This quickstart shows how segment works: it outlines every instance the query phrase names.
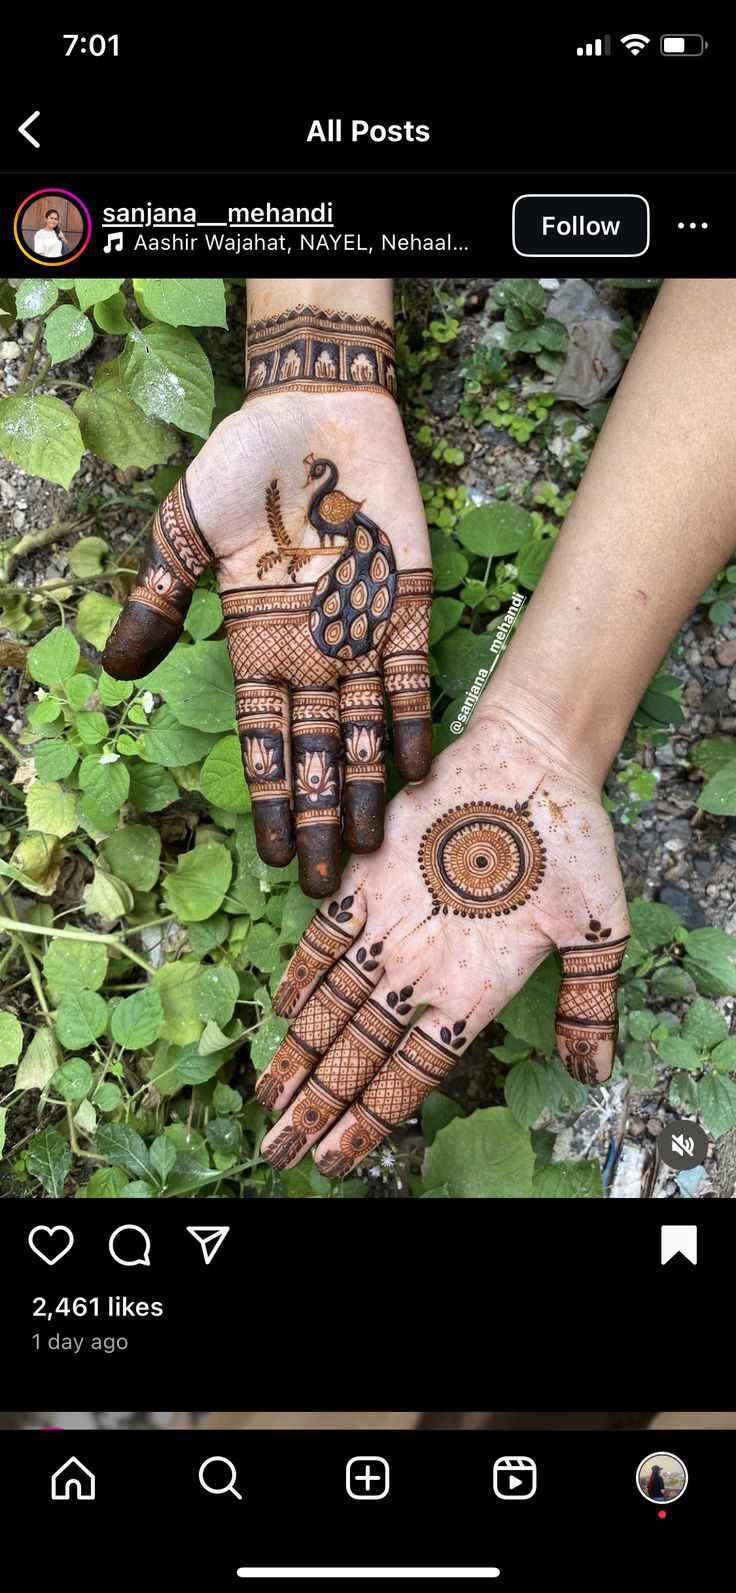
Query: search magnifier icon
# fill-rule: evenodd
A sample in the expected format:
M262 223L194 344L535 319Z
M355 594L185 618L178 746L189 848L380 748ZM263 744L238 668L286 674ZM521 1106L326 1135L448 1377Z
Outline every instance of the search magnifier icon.
M242 1496L234 1485L237 1479L236 1467L228 1458L220 1456L211 1456L203 1462L199 1469L199 1480L202 1487L208 1492L214 1495L219 1495L231 1491L242 1503ZM223 1465L229 1473L229 1481L223 1486L215 1486L205 1479L205 1473L211 1465Z

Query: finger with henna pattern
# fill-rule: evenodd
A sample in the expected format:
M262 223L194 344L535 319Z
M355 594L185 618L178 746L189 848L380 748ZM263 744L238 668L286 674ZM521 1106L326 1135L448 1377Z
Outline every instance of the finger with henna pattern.
M412 782L419 782L429 774L432 757L432 730L430 686L427 653L433 586L433 572L420 569L399 573L395 605L384 653L384 679L392 710L395 761L400 775Z
M628 924L616 925L622 931L614 939L612 927L592 918L578 944L561 947L562 975L556 1011L555 1032L558 1052L568 1072L580 1082L590 1085L604 1082L612 1073L618 1029L617 994L619 972L628 940Z
M284 686L266 678L236 682L236 715L245 775L251 798L255 834L259 855L271 867L282 867L290 862L295 852L294 823L291 802L291 786L288 691Z
M340 684L340 710L345 759L343 804L345 829L343 838L351 853L358 854L375 851L384 838L386 733L383 692L380 675L374 672L344 676Z
M284 1108L314 1069L325 1052L370 994L380 975L378 961L361 945L356 954L344 957L326 974L300 1012L258 1083L256 1091L259 1100L271 1110Z
M325 973L346 953L365 923L365 907L360 889L347 875L344 884L348 892L316 910L305 930L281 978L273 997L273 1010L278 1016L292 1018L299 1012Z
M341 750L338 693L329 687L296 688L292 695L292 744L296 841L299 864L299 883L306 894L317 898L331 895L339 887L341 871L341 837L340 826Z
M197 526L185 482L182 477L156 513L135 586L106 644L103 655L103 667L116 679L132 679L146 676L164 659L179 638L199 576L214 560L214 554Z

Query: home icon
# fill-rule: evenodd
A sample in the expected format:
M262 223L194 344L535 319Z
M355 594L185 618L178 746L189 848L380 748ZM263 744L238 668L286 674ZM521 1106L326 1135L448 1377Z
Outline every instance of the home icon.
M73 1455L53 1474L51 1481L51 1494L53 1500L68 1500L72 1498L91 1500L95 1498L95 1476Z

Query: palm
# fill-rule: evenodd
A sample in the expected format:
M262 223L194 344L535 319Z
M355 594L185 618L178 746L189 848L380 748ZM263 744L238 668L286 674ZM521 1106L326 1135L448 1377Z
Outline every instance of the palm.
M222 594L246 778L250 787L259 852L266 862L281 867L298 851L302 887L312 895L329 895L339 880L343 810L345 840L354 852L373 851L383 835L385 746L384 685L392 703L396 762L405 779L420 780L427 774L432 750L426 649L432 586L427 534L419 490L396 406L369 395L297 397L285 394L251 402L219 427L162 509L134 592L105 650L105 665L114 676L141 676L154 667L177 640L198 574L214 563Z
M402 793L389 807L381 856L351 861L335 901L316 914L278 989L273 1006L296 1021L259 1084L259 1098L285 1113L263 1142L263 1155L276 1166L292 1166L318 1139L317 1165L326 1173L344 1174L441 1082L467 1045L519 989L555 944L563 952L563 976L557 1014L557 1040L562 1060L575 1077L594 1084L611 1072L616 1030L616 983L627 932L627 914L610 825L597 797L537 743L498 717L442 753L422 787Z

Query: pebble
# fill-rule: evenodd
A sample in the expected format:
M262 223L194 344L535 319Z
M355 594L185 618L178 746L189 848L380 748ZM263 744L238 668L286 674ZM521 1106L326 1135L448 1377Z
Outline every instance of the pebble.
M682 693L682 699L687 706L692 708L696 708L700 706L702 698L702 688L698 682L694 680L689 680Z
M720 643L715 650L715 655L717 660L720 665L726 668L732 667L736 662L736 640L730 640Z
M9 340L0 343L0 359L8 362L19 358L21 354L21 349L17 342Z
M663 886L659 892L657 898L662 904L672 908L677 912L686 928L691 929L704 926L708 921L697 899L686 889L668 884ZM683 860L683 869L687 866Z
M729 682L727 693L729 700L736 701L736 675Z

